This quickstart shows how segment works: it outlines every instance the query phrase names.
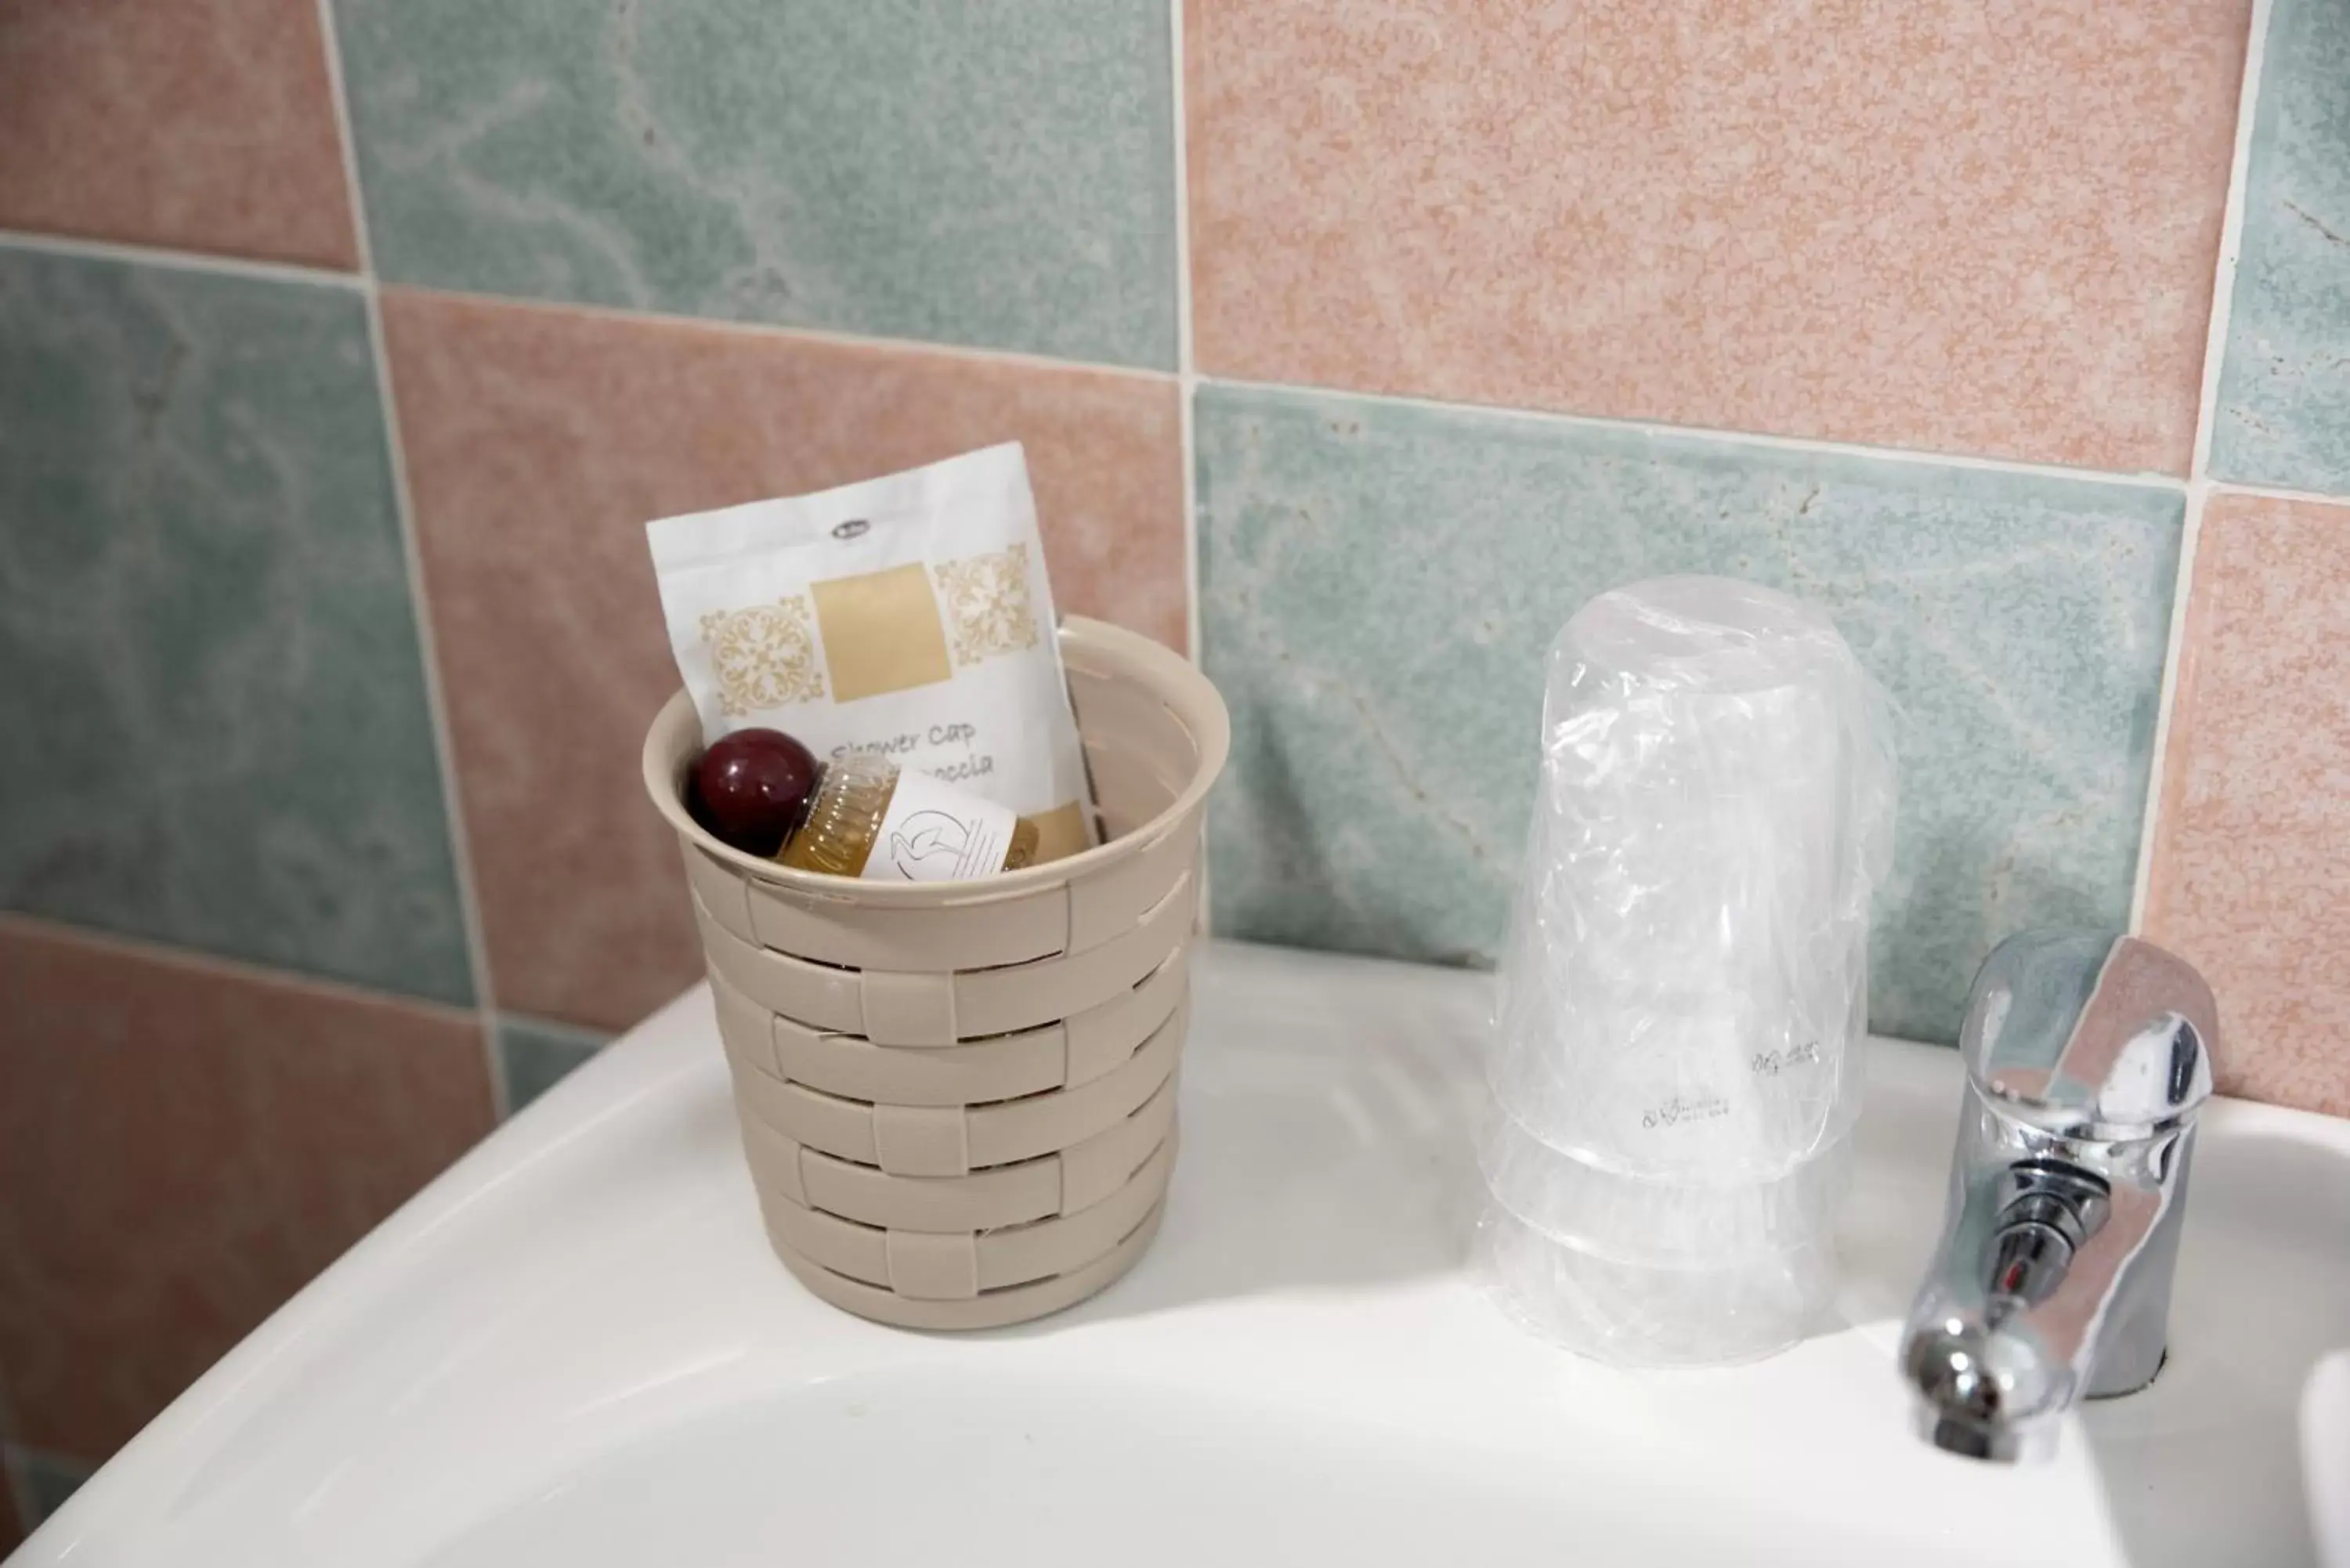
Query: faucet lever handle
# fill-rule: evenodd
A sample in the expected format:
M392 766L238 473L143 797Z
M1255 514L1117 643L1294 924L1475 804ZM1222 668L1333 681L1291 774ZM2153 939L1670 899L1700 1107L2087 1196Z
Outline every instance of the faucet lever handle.
M2212 1091L2217 1007L2209 985L2186 961L2142 940L2111 932L2033 931L2012 936L1994 950L1975 980L1960 1043L1970 1078L1988 1102L2007 1114L2056 1136L2117 1140L2152 1137L2186 1123Z

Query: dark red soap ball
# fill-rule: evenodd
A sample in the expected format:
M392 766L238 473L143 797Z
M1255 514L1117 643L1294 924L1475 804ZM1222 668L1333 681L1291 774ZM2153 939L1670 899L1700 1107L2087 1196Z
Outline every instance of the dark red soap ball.
M820 770L812 753L797 740L779 731L754 728L732 732L708 747L688 780L687 806L709 831L732 847L761 857L774 857L798 822L816 786Z

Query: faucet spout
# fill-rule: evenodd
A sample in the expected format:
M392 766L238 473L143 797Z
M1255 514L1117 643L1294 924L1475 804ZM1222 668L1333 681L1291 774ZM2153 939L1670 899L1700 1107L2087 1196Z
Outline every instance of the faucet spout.
M1899 1356L1923 1438L1950 1452L1998 1462L2035 1459L2053 1453L2063 1416L2080 1399L2133 1393L2154 1380L2166 1354L2168 1305L2192 1157L2194 1114L2210 1092L2216 1011L2208 987L2184 961L2137 940L2106 934L2028 933L2002 944L1978 976L1961 1039L1969 1075L1942 1238L1908 1320Z

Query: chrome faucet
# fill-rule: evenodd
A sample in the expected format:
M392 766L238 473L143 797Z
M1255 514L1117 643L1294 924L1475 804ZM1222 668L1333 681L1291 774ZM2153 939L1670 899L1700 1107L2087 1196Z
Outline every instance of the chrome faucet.
M2151 1384L2161 1366L2198 1110L2212 1091L2217 1010L2210 989L2187 962L2145 941L2109 933L2035 931L2012 936L1991 954L1974 981L1960 1040L1968 1078L1942 1238L1905 1327L1899 1365L1913 1391L1920 1436L1950 1452L2002 1462L2053 1453L2060 1418L2079 1398L2126 1395Z

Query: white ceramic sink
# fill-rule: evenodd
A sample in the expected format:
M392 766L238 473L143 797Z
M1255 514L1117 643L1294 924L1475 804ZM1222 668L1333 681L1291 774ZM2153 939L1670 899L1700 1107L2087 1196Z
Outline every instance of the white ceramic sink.
M1733 1371L1638 1376L1588 1365L1524 1337L1488 1306L1461 1268L1475 1184L1468 1145L1483 981L1460 973L1218 945L1201 961L1182 1096L1184 1147L1164 1232L1131 1276L1068 1314L979 1338L912 1335L848 1319L806 1296L766 1251L739 1154L706 993L683 996L467 1158L239 1347L99 1473L25 1550L25 1563L225 1565L1020 1564L1652 1563L2287 1563L2316 1561L2321 1532L2350 1512L2350 1124L2229 1101L2206 1110L2165 1374L2151 1390L2074 1418L2053 1465L2005 1470L1941 1455L1915 1441L1891 1359L1898 1324L1937 1231L1960 1091L1954 1054L1901 1044L1874 1045L1838 1323L1788 1355Z

